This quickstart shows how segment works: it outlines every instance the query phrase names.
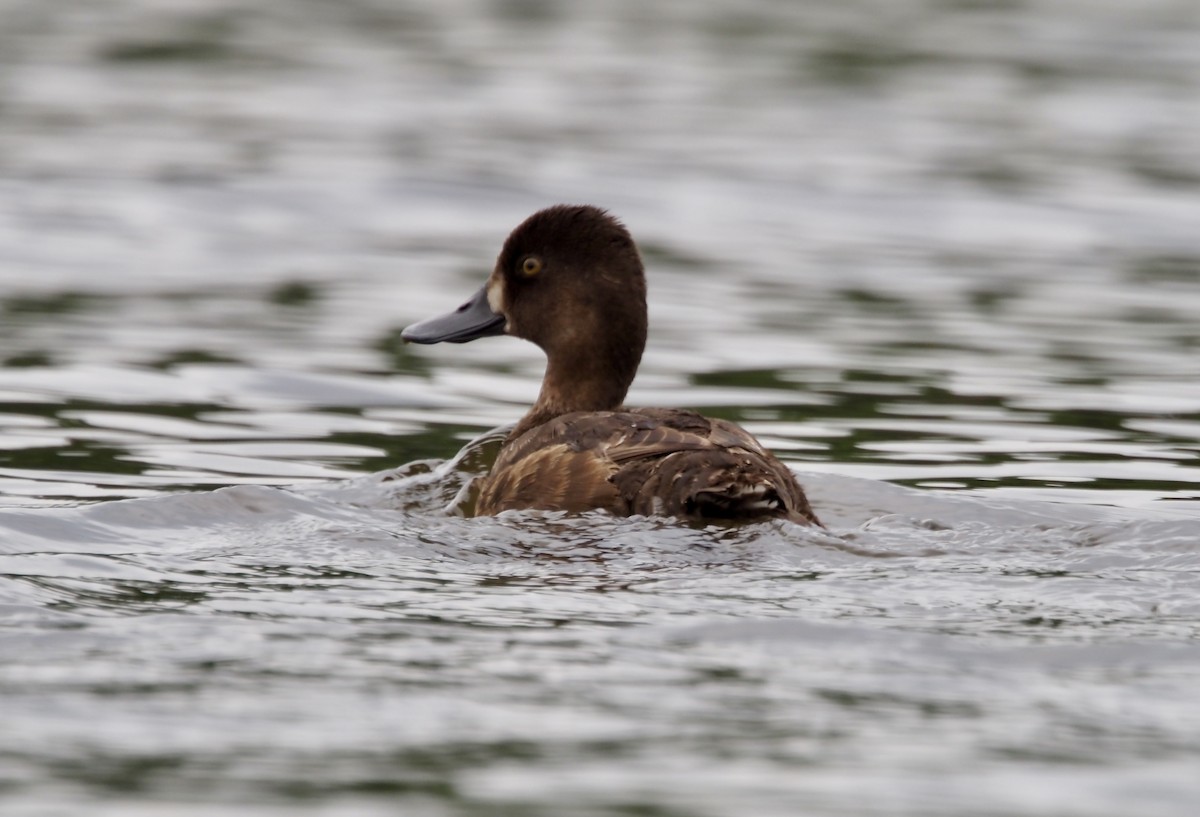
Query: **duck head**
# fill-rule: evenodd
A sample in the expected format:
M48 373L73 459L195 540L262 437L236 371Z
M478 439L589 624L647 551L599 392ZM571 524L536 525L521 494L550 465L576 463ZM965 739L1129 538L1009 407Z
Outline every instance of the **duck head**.
M553 414L569 411L614 409L621 404L639 364L647 334L646 293L643 265L631 235L620 222L597 207L560 205L534 213L510 234L485 285L454 312L416 323L403 330L402 338L413 343L464 342L504 333L534 342L548 354L548 368L536 409Z

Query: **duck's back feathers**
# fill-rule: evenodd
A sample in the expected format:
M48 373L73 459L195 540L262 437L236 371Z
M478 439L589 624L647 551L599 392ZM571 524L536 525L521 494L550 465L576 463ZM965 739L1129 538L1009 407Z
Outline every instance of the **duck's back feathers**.
M504 446L492 470L482 484L476 512L487 515L510 509L531 508L577 512L600 507L618 514L668 515L696 522L785 518L800 523L819 524L793 474L744 430L729 422L678 409L640 409L623 411L577 412L561 415L512 439Z

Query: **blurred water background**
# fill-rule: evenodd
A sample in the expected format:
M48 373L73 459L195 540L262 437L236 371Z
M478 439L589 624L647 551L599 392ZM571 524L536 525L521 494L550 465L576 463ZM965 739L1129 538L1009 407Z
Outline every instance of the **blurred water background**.
M2 0L0 23L0 807L5 815L1027 815L1190 815L1200 799L1200 10L1193 0L861 0L566 3L553 0L114 0L102 3ZM512 338L451 347L404 348L400 327L458 304L484 280L506 232L531 212L558 201L601 204L622 218L639 241L650 273L651 339L630 403L694 407L744 423L799 471L829 532L768 525L699 531L665 522L530 514L476 521L443 512L477 459L445 462L482 431L516 419L536 394L543 358Z

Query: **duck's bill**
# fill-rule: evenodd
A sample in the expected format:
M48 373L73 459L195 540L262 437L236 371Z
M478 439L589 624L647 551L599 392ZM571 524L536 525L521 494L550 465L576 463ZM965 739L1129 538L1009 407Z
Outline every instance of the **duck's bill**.
M407 327L402 331L401 336L405 341L423 344L433 344L441 342L464 343L478 338L503 334L506 318L493 312L489 305L486 286L478 291L465 303L453 312L416 323Z

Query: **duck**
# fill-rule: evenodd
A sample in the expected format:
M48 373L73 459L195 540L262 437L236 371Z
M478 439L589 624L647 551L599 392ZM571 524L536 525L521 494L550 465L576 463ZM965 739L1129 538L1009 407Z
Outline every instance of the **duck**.
M734 423L681 408L630 408L623 406L646 346L648 327L645 269L638 248L626 227L607 211L596 206L560 204L538 211L517 226L505 240L489 277L478 291L454 311L408 325L400 336L414 344L461 343L504 334L530 341L542 349L548 360L537 400L506 436L490 471L479 480L475 515L488 516L511 510L562 511L575 514L598 509L619 516L671 517L693 524L742 523L781 518L800 525L822 526L794 474L750 433Z

